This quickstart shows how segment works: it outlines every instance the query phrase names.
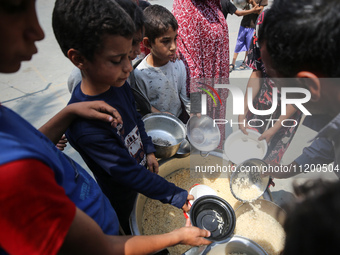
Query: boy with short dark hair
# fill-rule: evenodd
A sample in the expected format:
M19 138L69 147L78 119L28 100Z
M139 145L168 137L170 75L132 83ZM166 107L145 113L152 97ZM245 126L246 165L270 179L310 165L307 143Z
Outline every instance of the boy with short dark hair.
M51 141L56 143L70 123L78 116L94 119L99 119L115 125L122 122L114 108L103 102L93 101L69 105L62 110L40 129L40 132L14 112L0 104L0 184L1 188L0 197L0 254L102 254L151 254L164 248L178 243L194 245L194 246L211 243L202 237L208 237L210 232L194 227L184 227L166 234L150 236L118 236L118 221L108 200L103 194L97 184L85 170L57 149ZM30 59L37 51L35 42L43 39L44 35L39 23L35 7L35 0L18 1L14 0L0 0L0 56L0 73L13 73L18 71L22 62Z
M171 61L176 55L177 45L176 41L178 25L176 20L172 13L164 7L159 5L151 5L144 10L145 20L145 36L143 40L144 45L150 49L151 53L145 57L135 70L136 85L140 90L148 99L151 105L151 112L168 112L178 117L185 122L190 111L190 101L186 93L186 72L184 64L181 60ZM182 110L182 102L184 105L185 110Z
M340 4L337 0L328 1L324 0L303 0L295 2L290 0L280 0L274 2L272 6L267 12L262 26L259 32L259 41L261 48L261 55L268 75L275 80L276 86L299 87L309 90L312 99L304 105L313 115L318 114L322 114L334 117L334 120L320 131L318 137L323 137L331 141L334 146L335 157L334 168L338 169L338 165L340 161L340 140L338 135L340 131L340 117L339 113L340 105L340 93L339 80L334 78L340 77L340 69L338 63L340 37L339 16L336 14L339 12ZM339 178L340 176L340 171L334 171ZM295 79L281 79L286 77Z
M151 198L188 210L186 202L188 195L187 191L177 187L156 174L158 170L158 163L153 153L155 151L150 137L146 134L141 116L136 111L134 98L129 85L126 81L132 69L129 56L131 50L132 40L135 31L133 22L123 9L111 1L97 1L93 0L73 1L61 0L53 13L53 28L57 39L63 52L82 72L82 81L74 90L69 104L86 101L103 100L118 110L122 116L123 124L115 128L98 121L90 121L83 119L77 119L66 132L67 137L70 143L80 154L93 173L98 183L116 211L121 224L125 232L129 232L129 217L138 191ZM146 163L151 171L145 168Z

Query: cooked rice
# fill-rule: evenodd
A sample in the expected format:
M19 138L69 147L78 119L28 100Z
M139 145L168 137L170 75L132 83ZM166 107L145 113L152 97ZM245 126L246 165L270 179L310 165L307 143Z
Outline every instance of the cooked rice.
M256 205L258 206L253 206L253 209L246 212L242 214L237 218L236 227L234 232L236 235L240 235L250 239L257 243L270 255L279 255L284 247L285 238L285 234L284 230L282 226L278 221L268 214L260 210L260 205Z
M167 204L163 204L157 200L147 199L143 209L142 234L147 235L163 234L185 226L186 220L181 209L178 209L171 205ZM220 197L227 201L234 209L235 209L242 204L231 194L228 178L217 178L213 179L203 178L194 178L190 177L190 169L186 168L177 171L166 177L168 181L173 183L177 186L182 188L188 191L195 183L204 184L214 189ZM168 248L170 254L178 255L183 253L192 247L191 246L185 245L176 245Z

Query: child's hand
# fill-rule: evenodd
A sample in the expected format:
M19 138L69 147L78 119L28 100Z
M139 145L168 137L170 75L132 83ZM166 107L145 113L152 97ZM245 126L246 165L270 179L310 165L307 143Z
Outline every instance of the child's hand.
M277 131L276 129L272 127L273 128L270 128L264 132L262 134L259 138L258 140L260 140L260 141L265 139L268 144Z
M147 154L147 164L149 171L154 173L157 174L158 174L159 170L159 165L157 160L154 154L155 153L151 153Z
M201 117L201 113L190 113L190 117L197 116L199 119Z
M173 234L179 237L181 245L182 244L190 245L192 246L207 245L211 243L212 242L208 240L203 237L208 237L212 234L207 230L206 230L191 226L188 226L188 220L191 221L188 219L186 223L186 226L179 229L174 230L174 231L170 233Z
M247 123L247 120L245 119L245 115L239 115L238 118L238 122L240 123L239 125L239 129L246 135L248 135L248 131L247 133L246 128L248 128L249 127ZM245 125L243 124L244 122L245 124Z
M61 151L63 151L67 145L67 141L68 142L66 137L64 134L60 139L56 145L57 148Z
M79 117L90 119L96 119L101 120L106 122L110 122L112 127L117 127L118 124L123 124L122 118L118 111L114 108L103 101L91 101L87 102L81 102L68 105L67 107L72 107L73 112Z
M188 212L190 210L189 201L189 200L193 200L194 198L194 196L189 194L188 193L187 199L185 203L182 207L182 208L184 212Z
M261 6L255 5L252 9L255 13L260 14L260 13L262 10L262 8L260 7Z

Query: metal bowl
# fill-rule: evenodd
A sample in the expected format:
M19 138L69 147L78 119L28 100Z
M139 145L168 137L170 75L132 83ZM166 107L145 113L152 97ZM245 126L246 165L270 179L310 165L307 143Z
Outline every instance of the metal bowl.
M250 202L255 200L261 197L267 189L269 185L270 181L270 176L262 176L263 167L268 167L267 163L262 160L258 159L250 159L238 165L235 172L233 172L230 178L230 186L231 192L235 198L243 202ZM242 189L250 188L251 185L254 189L252 191L253 197L249 198L242 197ZM245 185L245 187L240 187L241 185Z
M214 151L212 150L216 149L220 142L220 132L218 126L214 124L213 119L205 115L198 117L193 115L189 120L187 124L187 135L190 142L194 147L200 151L205 152Z
M201 246L193 247L184 253L183 255L211 255L232 254L236 254L259 255L269 255L260 245L253 241L247 238L238 235L234 235L222 241L217 242L213 242L213 243L207 246Z
M235 235L221 243L213 243L212 245L208 246L204 253L203 254L211 255L228 254L232 254L236 253L237 254L258 255L267 255L266 251L259 245L255 242L247 238L240 236Z
M247 1L245 0L233 0L233 3L237 8L242 9L247 5Z
M186 139L184 139L180 145L180 146L175 156L178 157L186 157L190 155L190 144L188 140Z
M169 158L176 154L182 142L186 136L185 124L184 126L183 122L176 117L170 114L162 113L151 113L144 116L143 119L146 133L151 137L156 150L155 155L158 158Z

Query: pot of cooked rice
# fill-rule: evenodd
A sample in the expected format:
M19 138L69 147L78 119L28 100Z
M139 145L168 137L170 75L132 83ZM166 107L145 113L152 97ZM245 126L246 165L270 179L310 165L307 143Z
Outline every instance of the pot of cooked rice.
M208 186L215 190L217 195L229 203L234 210L239 207L242 203L235 198L231 193L229 183L229 174L224 175L219 173L205 173L195 174L195 166L200 166L202 171L204 165L229 165L230 163L219 149L211 152L207 157L201 157L200 154L196 155L192 153L188 157L182 158L176 158L164 159L159 161L159 175L174 183L178 186L186 190L190 190L194 184L203 184ZM149 199L142 194L138 194L130 219L130 227L133 235L150 235L166 233L178 228L185 226L186 219L183 214L182 210L168 204L164 204L157 200ZM182 254L191 248L191 246L181 245L177 245L168 248L169 252L174 255ZM270 199L270 194L268 189L263 196L264 199Z
M259 199L251 203L245 203L238 207L235 212L236 218L236 227L234 233L252 240L258 244L270 255L279 255L282 251L284 247L285 237L283 226L286 215L285 211L273 202L267 200Z

